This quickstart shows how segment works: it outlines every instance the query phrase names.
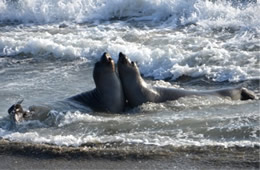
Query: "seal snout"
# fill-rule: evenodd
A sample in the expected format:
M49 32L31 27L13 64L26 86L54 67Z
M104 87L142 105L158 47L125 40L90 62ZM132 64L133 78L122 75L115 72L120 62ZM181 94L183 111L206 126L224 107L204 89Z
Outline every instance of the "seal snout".
M128 61L128 59L126 55L121 52L119 54L119 60L122 64L126 64Z
M112 60L112 59L109 53L105 52L102 56L100 61L103 62L111 62Z

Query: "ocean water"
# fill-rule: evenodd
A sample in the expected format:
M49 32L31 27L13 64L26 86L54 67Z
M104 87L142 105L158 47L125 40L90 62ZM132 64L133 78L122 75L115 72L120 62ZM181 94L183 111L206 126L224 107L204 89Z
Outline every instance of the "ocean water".
M28 142L34 144L48 144L60 146L81 146L88 143L118 143L126 145L142 146L151 145L158 147L222 146L226 148L235 146L252 148L260 146L260 109L259 100L245 101L232 101L226 98L193 96L158 104L152 103L146 103L139 107L128 110L122 114L111 114L90 112L86 113L69 111L65 113L54 112L50 114L47 120L41 122L36 120L19 123L13 128L8 117L7 109L18 100L24 99L23 107L27 108L31 105L58 101L82 92L91 90L95 87L92 76L93 64L98 61L103 52L109 52L114 60L118 61L118 53L122 52L128 55L130 59L136 61L144 78L151 84L158 86L173 86L178 88L202 90L230 87L241 85L253 91L259 96L260 64L260 1L218 0L213 1L205 0L110 0L56 0L0 0L0 138L18 142Z

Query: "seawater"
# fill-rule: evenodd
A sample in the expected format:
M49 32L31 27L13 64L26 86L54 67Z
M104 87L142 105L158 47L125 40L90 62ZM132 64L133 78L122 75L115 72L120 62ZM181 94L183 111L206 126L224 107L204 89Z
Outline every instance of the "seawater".
M139 107L128 110L123 114L92 113L70 112L65 113L53 112L48 119L42 122L36 120L20 123L13 127L9 120L7 110L10 106L21 98L25 99L23 106L27 107L31 105L55 102L85 91L89 91L95 87L92 76L93 65L106 50L116 62L120 51L128 55L130 59L136 61L144 78L151 84L158 86L163 86L187 89L204 90L242 85L252 90L259 96L260 54L260 3L256 1L208 1L190 0L186 1L176 0L98 0L60 0L56 1L46 0L23 0L0 0L0 138L19 142L44 143L62 146L80 146L86 143L118 143L139 145L172 146L222 146L226 147L241 146L252 147L259 146L260 131L259 100L249 101L232 101L226 98L193 96L158 104L152 103L146 103Z

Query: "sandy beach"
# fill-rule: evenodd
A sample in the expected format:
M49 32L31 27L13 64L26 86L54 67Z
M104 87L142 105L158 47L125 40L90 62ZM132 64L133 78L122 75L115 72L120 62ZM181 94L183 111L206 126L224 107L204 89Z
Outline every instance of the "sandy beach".
M66 159L60 158L56 159L52 159L36 158L19 156L1 155L0 156L1 169L28 169L26 170L33 169L259 169L259 166L254 165L250 164L241 164L233 163L223 164L207 163L194 160L180 159L158 159L152 160L154 159L144 160L119 160L95 159Z
M259 169L259 148L255 147L254 149L237 147L226 149L224 147L184 148L158 148L154 146L146 147L139 146L140 153L134 153L132 146L120 146L111 148L100 145L99 146L63 147L44 144L31 144L12 142L1 140L0 145L0 157L1 169ZM160 149L161 151L152 152L157 149Z

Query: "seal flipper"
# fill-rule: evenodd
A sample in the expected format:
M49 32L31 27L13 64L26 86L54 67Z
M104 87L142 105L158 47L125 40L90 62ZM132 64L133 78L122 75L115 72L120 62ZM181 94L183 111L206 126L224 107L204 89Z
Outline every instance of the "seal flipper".
M20 100L16 103L11 106L8 110L9 115L10 114L14 111L16 110L14 109L18 108L16 107L20 105L21 107L21 103L25 100L23 99Z
M22 100L20 100L16 103L11 106L8 110L8 112L10 116L11 119L14 123L22 121L27 114L27 111L24 111L21 105L22 101L23 103L23 98Z
M242 88L241 91L241 100L247 100L252 99L253 100L257 98L255 94L253 94L255 93L245 88Z

